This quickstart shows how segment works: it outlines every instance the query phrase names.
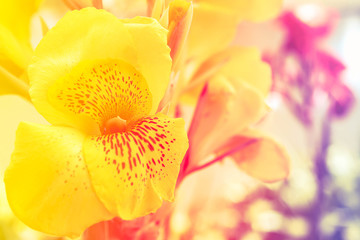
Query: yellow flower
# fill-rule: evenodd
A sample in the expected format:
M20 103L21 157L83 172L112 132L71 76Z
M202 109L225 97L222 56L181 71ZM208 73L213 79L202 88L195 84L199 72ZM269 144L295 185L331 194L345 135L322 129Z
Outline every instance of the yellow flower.
M26 75L24 76L25 72L30 60L33 51L30 44L30 23L31 17L40 5L41 0L14 0L10 1L1 1L0 6L0 86L1 84L0 94L18 94L28 99L28 81Z
M167 45L167 31L154 19L142 17L120 20L104 10L86 8L79 11L70 12L53 27L39 44L35 51L33 61L29 68L30 92L31 98L36 108L53 126L49 126L26 123L21 123L17 131L15 147L10 164L5 174L6 191L9 203L16 216L32 228L47 233L72 237L80 235L84 229L97 222L110 219L116 216L128 220L154 212L161 206L163 200L172 201L180 164L188 146L183 119L173 119L155 112L168 84L171 67L170 50Z

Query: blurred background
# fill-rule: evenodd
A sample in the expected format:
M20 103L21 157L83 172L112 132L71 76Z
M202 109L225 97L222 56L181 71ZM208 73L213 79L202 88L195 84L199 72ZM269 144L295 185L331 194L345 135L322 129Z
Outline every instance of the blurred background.
M360 109L359 105L360 87L360 0L285 0L283 13L277 19L259 24L243 22L239 26L234 45L257 46L262 50L264 59L272 66L274 82L272 94L268 97L268 105L273 109L257 126L284 145L288 149L292 162L292 168L288 180L273 184L264 184L246 175L236 168L231 161L225 161L189 177L185 180L177 194L174 213L169 222L172 239L292 240L360 240ZM29 103L16 96L0 96L0 178L3 179L4 171L9 162L18 123L24 121L42 123L46 122ZM0 240L35 239L56 239L38 233L25 227L12 214L7 204L2 180L0 186ZM39 39L33 39L35 45Z

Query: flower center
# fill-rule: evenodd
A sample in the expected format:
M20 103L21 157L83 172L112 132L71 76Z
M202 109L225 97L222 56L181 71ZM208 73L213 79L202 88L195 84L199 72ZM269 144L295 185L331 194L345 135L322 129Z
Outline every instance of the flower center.
M126 131L127 127L127 121L118 116L117 116L106 121L103 126L103 134L107 135L108 134L117 133Z

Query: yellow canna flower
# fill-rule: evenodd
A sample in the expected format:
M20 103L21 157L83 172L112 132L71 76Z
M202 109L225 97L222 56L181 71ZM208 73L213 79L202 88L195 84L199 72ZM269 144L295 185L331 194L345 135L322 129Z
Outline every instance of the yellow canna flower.
M6 191L9 203L15 215L32 228L50 234L73 237L79 235L88 227L95 223L117 217L128 220L143 216L157 210L161 205L163 200L172 201L180 164L188 146L188 142L182 119L174 119L156 112L159 103L167 88L171 67L170 49L167 45L167 32L155 19L143 17L120 20L106 11L86 8L79 11L68 12L46 35L35 50L33 61L29 68L30 95L35 107L53 126L49 126L27 123L21 123L18 128L15 146L10 165L5 174Z

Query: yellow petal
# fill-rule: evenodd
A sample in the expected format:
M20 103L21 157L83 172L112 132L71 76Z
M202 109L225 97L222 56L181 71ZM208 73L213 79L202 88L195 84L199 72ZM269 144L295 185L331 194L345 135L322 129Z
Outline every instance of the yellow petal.
M230 47L213 55L201 64L193 75L190 85L190 88L202 85L208 79L218 74L226 76L236 87L237 82L245 82L259 91L265 97L268 93L270 89L272 81L271 70L268 64L262 61L260 52L255 48Z
M63 112L67 111L71 114L81 117L88 117L96 122L101 132L103 132L105 123L109 120L115 117L120 117L129 122L135 121L145 116L150 112L152 105L152 97L145 80L142 75L127 63L117 60L104 60L102 61L84 61L80 64L72 69L71 73L58 81L50 88L48 96L51 103Z
M32 54L32 50L30 44L30 19L32 15L38 7L40 1L28 0L23 1L16 0L12 1L2 1L0 4L0 64L2 75L4 71L14 77L10 78L2 76L0 80L1 87L0 94L18 94L28 99L28 87L27 78L22 78L29 62Z
M184 123L183 119L174 119L168 118L161 114L155 116L143 118L132 126L128 131L115 133L101 136L94 136L87 139L84 148L85 158L96 193L109 211L123 219L130 220L147 214L156 211L161 205L162 199L172 201L176 182L179 171L180 164L186 151L188 146Z
M221 151L222 151L241 146L251 141L254 141L247 146L232 154L231 155L239 167L241 169L248 174L253 177L265 182L273 182L281 180L288 176L290 168L290 162L289 157L285 149L279 144L272 139L263 135L260 133L253 130L249 130L240 135L235 136L226 143Z
M61 111L48 100L49 89L60 79L64 79L71 71L83 61L104 60L119 60L132 66L143 76L153 97L152 102L152 111L155 112L157 105L165 92L169 79L171 64L169 49L166 44L166 31L154 20L147 18L136 18L132 20L120 20L104 10L97 10L93 8L86 8L79 11L74 11L67 14L48 33L39 44L35 52L35 56L32 64L29 68L29 75L31 86L30 93L33 103L40 113L52 124L73 126L80 129L93 124L83 118Z
M9 72L17 77L21 76L29 63L32 52L31 48L21 43L11 31L0 24L0 66L4 67Z
M21 123L18 128L15 146L15 150L12 155L11 162L5 173L5 181L7 196L10 206L16 216L29 226L39 231L56 235L73 237L78 236L89 226L100 221L109 219L113 216L106 210L94 193L82 153L82 146L85 136L79 132L65 127L56 127L25 123Z
M272 80L271 69L268 64L262 61L260 53L256 48L230 47L211 56L198 67L191 78L191 81L188 85L187 93L182 98L182 102L193 103L197 99L205 82L212 79L226 78L226 81L231 83L232 87L236 89L240 88L241 89L244 84L256 91L264 98L266 97L271 87Z
M270 89L272 81L271 70L268 64L262 61L260 52L255 48L230 48L223 54L229 56L229 59L226 64L224 64L220 72L229 78L236 87L237 82L244 81L248 84L256 89L265 97L268 93Z
M15 38L19 40L19 42L26 45L30 44L29 40L30 38L30 21L32 16L38 8L42 0L14 0L10 1L1 1L0 8L0 25L2 25L6 28L11 31Z
M155 113L160 102L164 95L169 83L172 62L170 56L170 49L167 45L167 32L155 19L143 17L138 17L131 19L122 19L131 34L135 44L134 46L137 52L137 65L133 64L146 80L150 91L153 97L152 114Z
M265 21L272 18L276 17L279 13L281 11L282 5L283 0L251 0L253 1L241 0L242 4L239 9L238 7L240 17L245 20L253 21L257 22L261 21Z
M0 87L1 85L0 91L0 95L5 94L16 94L21 96L30 101L30 97L28 93L29 87L24 81L19 78L16 77L10 73L0 65Z
M236 16L230 14L225 10L216 6L203 3L199 4L194 4L193 12L193 17L188 39L188 54L190 58L200 58L195 61L200 61L225 48L234 38L238 21Z
M39 123L47 123L36 110L30 102L26 101L18 96L14 95L9 95L7 96L0 96L0 116L4 116L0 120L0 133L1 131L0 140L0 177L4 175L4 171L10 162L10 157L14 147L16 129L21 121L29 121Z
M42 40L37 47L34 54L33 62L30 66L28 71L31 86L30 93L33 103L39 112L50 122L55 125L64 125L76 127L80 129L90 126L97 127L87 119L77 117L67 112L63 112L48 101L49 89L58 81L62 79L71 72L73 68L79 64L81 60L96 59L106 59L124 55L127 48L130 48L129 44L124 44L125 41L131 42L131 36L120 21L110 14L104 11L89 8L78 11L73 11L66 14L57 24L54 28L50 29L46 36ZM109 49L112 48L113 56ZM115 39L117 39L118 43L114 43Z
M20 77L24 72L30 60L32 54L32 50L30 44L30 21L31 17L38 7L41 1L39 0L26 0L22 1L18 0L12 1L1 1L0 6L0 65L16 77ZM24 79L25 84L28 79ZM8 93L15 93L13 92L5 92Z
M230 44L235 35L237 26L240 20L262 21L276 16L280 11L282 4L282 0L228 0L194 0L194 10L193 19L188 40L188 54L190 58L201 58L195 61L201 61L213 54L223 49Z
M40 20L42 33L42 36L45 36L48 31L49 31L49 27L43 18L43 17L40 16Z
M224 8L230 13L236 15L240 19L244 20L257 21L262 21L267 20L276 16L280 12L282 5L283 0L194 0L194 2L206 3L211 4L219 8Z

